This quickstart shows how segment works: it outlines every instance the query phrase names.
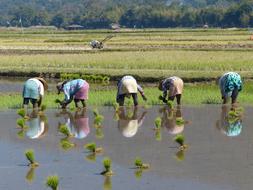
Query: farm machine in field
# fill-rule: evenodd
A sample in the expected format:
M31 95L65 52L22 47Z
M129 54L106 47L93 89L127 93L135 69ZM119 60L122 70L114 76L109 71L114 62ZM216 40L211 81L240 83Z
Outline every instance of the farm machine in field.
M113 35L109 35L107 36L101 41L96 40L92 40L90 43L90 46L94 49L102 49L104 47L104 43L109 40L113 37L115 37Z

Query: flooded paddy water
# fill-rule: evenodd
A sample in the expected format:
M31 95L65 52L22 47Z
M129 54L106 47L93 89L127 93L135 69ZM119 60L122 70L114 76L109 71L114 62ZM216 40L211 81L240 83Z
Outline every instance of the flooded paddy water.
M220 105L204 105L200 106L185 106L175 111L175 115L184 117L185 124L176 124L173 116L168 118L168 110L161 106L157 106L146 109L142 108L135 109L127 108L116 117L113 107L96 107L104 117L101 128L95 128L93 124L94 118L91 107L86 111L73 111L63 112L59 110L45 110L45 116L38 116L30 113L30 120L26 121L28 128L22 135L17 127L16 120L21 117L17 115L16 110L6 110L0 112L0 147L1 151L0 164L0 189L46 189L45 180L48 175L57 174L60 178L59 189L121 189L125 190L132 189L160 189L225 190L252 189L253 165L253 137L252 120L253 108L245 107L243 118L233 124L226 122L225 118L229 108L225 109ZM58 128L61 124L65 124L73 136L68 140L77 145L65 151L60 143L64 136L58 132ZM112 169L116 175L107 178L99 174L103 171L102 161L106 155L112 159ZM33 170L27 166L28 162L25 157L24 153L26 149L33 149L35 153L35 159L41 165ZM104 153L92 156L83 146L91 141L104 149ZM185 143L189 146L187 150L180 151L177 144L173 139L177 133L182 133L185 137ZM141 157L144 163L150 163L150 169L139 172L134 168L134 161L136 157ZM154 122L158 115L162 118L162 124L159 134L154 129Z

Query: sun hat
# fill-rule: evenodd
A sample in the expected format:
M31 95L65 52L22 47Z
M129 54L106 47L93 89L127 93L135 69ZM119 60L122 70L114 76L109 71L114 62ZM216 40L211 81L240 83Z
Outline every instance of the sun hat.
M48 85L46 81L44 81L46 80L40 77L35 77L35 79L38 79L43 85L45 90L49 89L48 88Z

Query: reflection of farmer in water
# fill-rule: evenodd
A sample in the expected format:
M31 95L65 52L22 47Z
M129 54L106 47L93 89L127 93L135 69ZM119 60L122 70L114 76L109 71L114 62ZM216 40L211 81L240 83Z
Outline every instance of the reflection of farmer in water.
M230 118L229 115L229 110L230 112L229 106L224 105L223 107L222 105L221 118L221 119L217 121L216 126L221 132L221 133L226 135L227 136L234 137L232 136L237 136L241 133L242 127L242 122L241 115L237 117Z
M46 122L47 120L45 116L43 115L38 115L38 112L34 110L30 115L30 117L28 121L27 120L27 124L29 127L26 133L27 137L31 139L33 139L40 138L44 136L48 129L47 122Z
M184 123L181 121L183 121L182 117L181 108L180 106L177 106L176 110L173 110L167 107L164 107L162 111L163 111L162 122L162 127L166 127L167 128L169 133L174 135L183 132L184 128Z
M77 111L75 112L74 117L72 113L67 111L61 112L61 114L64 118L65 120L65 124L67 127L71 135L72 134L75 138L79 139L82 139L86 137L89 133L90 132L89 125L89 119L87 115L87 110L85 109L81 109L83 110Z
M126 137L132 137L137 133L138 129L142 124L144 120L146 113L144 110L140 117L138 117L138 107L134 107L132 113L132 108L129 109L129 108L120 107L119 114L118 127L122 134ZM129 110L124 110L127 109Z

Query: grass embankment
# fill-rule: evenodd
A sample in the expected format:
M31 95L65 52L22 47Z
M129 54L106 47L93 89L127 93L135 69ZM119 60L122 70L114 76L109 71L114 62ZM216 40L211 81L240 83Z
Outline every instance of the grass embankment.
M213 84L186 84L185 87L182 99L182 104L194 105L207 104L214 104L221 103L221 99L219 90L217 85ZM94 91L91 86L89 96L88 105L93 106L98 106L111 105L115 102L116 90L106 90ZM0 99L0 109L9 108L21 108L22 98L20 94L1 94ZM243 91L239 95L238 101L242 104L253 104L253 97L252 93L253 89L253 82L248 82L244 86ZM162 93L157 88L153 87L144 88L146 95L148 99L147 104L150 105L157 105L162 103L158 100L158 96ZM47 93L43 101L43 103L49 108L57 108L57 104L54 102L56 98L63 97L63 95L59 96L55 93ZM140 106L145 104L139 95ZM71 103L71 107L74 108L74 103Z

